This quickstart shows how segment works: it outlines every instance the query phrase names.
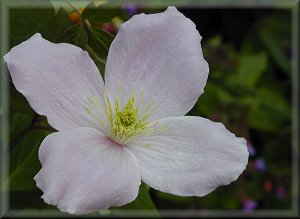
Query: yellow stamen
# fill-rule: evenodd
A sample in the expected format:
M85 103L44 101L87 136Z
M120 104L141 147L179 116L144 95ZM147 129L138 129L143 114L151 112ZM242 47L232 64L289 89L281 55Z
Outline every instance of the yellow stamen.
M167 128L165 123L158 127L158 122L152 122L148 121L148 120L152 113L156 110L157 106L153 106L153 101L151 100L146 103L141 110L141 106L144 97L143 92L140 96L136 102L135 94L135 90L131 95L126 104L122 107L118 98L118 97L114 97L114 104L111 103L108 97L106 87L105 87L103 92L104 96L104 102L102 105L99 99L92 98L88 98L88 103L93 107L97 106L97 108L102 110L107 117L109 125L107 135L114 141L119 144L124 145L128 144L132 139L144 136L154 135L163 132ZM121 91L121 83L118 81L117 94L119 96ZM104 125L104 121L99 118L101 125ZM147 148L153 144L146 144ZM86 109L87 113L91 110Z

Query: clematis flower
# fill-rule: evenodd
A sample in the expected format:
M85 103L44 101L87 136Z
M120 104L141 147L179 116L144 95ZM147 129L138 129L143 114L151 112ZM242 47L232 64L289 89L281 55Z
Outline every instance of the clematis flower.
M137 197L141 180L153 188L164 192L182 196L203 196L211 192L220 185L226 185L237 179L246 167L248 160L248 153L245 139L236 137L221 124L201 117L184 116L193 106L204 90L209 71L207 62L203 58L200 42L201 38L193 22L177 11L176 7L169 7L165 12L151 15L140 14L133 17L122 25L110 48L105 71L105 85L96 66L87 53L76 46L64 43L55 44L43 39L40 34L36 34L26 41L15 47L4 57L16 89L25 96L33 109L39 114L47 116L49 124L59 131L44 138L38 154L42 167L34 178L37 185L44 193L42 197L46 203L57 206L60 210L73 214L84 214L114 206L126 205Z

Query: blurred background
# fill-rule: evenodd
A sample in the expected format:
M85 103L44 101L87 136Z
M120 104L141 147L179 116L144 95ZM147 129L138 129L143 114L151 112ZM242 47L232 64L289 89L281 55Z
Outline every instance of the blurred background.
M292 10L286 9L261 7L251 8L210 8L190 6L183 1L177 9L195 23L202 37L202 45L204 56L211 68L205 91L189 114L204 117L221 122L232 132L247 139L250 156L247 168L238 180L228 186L220 187L205 197L180 197L160 192L143 185L137 199L132 203L120 208L105 211L105 215L116 214L118 209L150 209L154 212L163 209L206 209L210 210L235 209L245 212L261 210L278 210L291 209L292 203L291 183L292 147L291 103L292 91L291 70L292 28ZM70 1L61 3L57 1L44 1L43 8L19 7L10 8L8 21L9 29L9 44L10 48L29 38L36 32L40 32L44 38L54 42L65 42L74 44L88 51L102 73L104 74L105 62L109 47L121 24L135 14L142 13L154 13L164 11L167 6L153 7L135 3L112 4L95 1L87 4ZM56 209L44 203L40 197L42 193L35 185L33 178L40 168L37 153L40 144L44 137L54 131L47 123L46 118L38 115L32 110L23 96L17 92L10 81L9 86L9 126L10 158L9 175L6 182L9 188L10 209L24 210L29 209Z

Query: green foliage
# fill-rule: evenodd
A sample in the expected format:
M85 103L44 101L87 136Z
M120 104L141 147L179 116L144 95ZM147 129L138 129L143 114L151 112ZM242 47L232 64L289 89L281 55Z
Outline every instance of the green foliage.
M142 183L140 186L139 191L139 193L136 199L132 202L124 206L115 208L111 208L112 213L116 215L123 215L124 212L132 212L135 210L147 210L147 213L151 215L153 217L159 217L159 213L156 208L150 196L149 192L149 188L146 184Z
M92 24L92 22L105 23L110 21L120 13L120 8L115 5L108 4L108 3L97 6L92 2L85 8L82 14L82 16L83 18L89 20Z
M62 33L68 28L69 28L72 23L71 22L69 18L69 15L66 11L61 8L60 8L55 16L54 21L55 28L54 26L53 29L55 34L52 33L54 43L55 42L61 42ZM51 29L52 28L49 28L49 32Z
M251 108L248 115L249 117L250 126L258 130L276 132L280 131L284 125L288 125L290 121L291 109L287 101L277 92L273 90L266 88L259 88L256 92L257 97L250 100L250 106Z
M25 97L17 91L16 90L13 86L11 86L9 91L10 93L10 97L9 102L10 100L9 106L10 104L10 109L14 111L26 113L33 113L33 111Z
M140 186L139 193L138 197L132 202L128 204L123 207L120 208L123 209L141 209L154 210L158 215L158 213L156 210L156 208L149 194L149 188L146 184L142 183Z
M87 32L84 25L81 23L79 23L72 26L65 31L64 32L62 37L62 41L73 44L82 48L84 50L88 41L88 37Z
M94 48L95 53L99 55L101 57L105 57L107 56L110 45L112 42L114 38L114 36L110 33L104 30L99 28L89 27L88 29L89 39L88 44L93 48Z
M41 166L38 160L38 150L41 143L48 133L44 131L37 130L33 130L24 137L24 139L18 144L16 150L19 152L11 152L17 156L12 157L12 162L17 164L15 168L11 171L10 176L8 181L11 191L19 191L32 190L36 188L36 185L33 178L37 173L41 167Z
M266 48L269 53L271 58L274 59L276 65L281 68L281 70L290 75L291 73L291 62L289 56L287 52L290 45L291 37L291 25L286 25L291 22L291 16L287 16L284 14L278 14L278 16L269 17L264 20L259 28L259 37L263 44Z
M12 47L22 42L30 37L36 33L41 33L43 37L54 42L58 42L61 34L64 29L71 25L71 21L69 20L68 15L64 10L60 9L56 15L49 1L49 7L45 8L13 8L9 10L9 14L10 40L10 46Z
M52 39L52 33L48 30L50 30L49 25L51 26L53 21L54 15L54 10L50 9L38 9L40 10L32 9L21 9L15 8L17 9L10 9L9 14L10 12L10 43L11 47L20 43L32 36L34 34L38 32L42 33L43 36L48 39Z
M78 46L87 51L92 58L99 69L102 76L104 75L106 58L107 58L108 52L110 45L114 38L114 35L105 30L106 29L101 28L101 24L111 21L118 13L120 9L113 8L109 9L110 6L108 4L100 5L99 7L95 7L93 3L90 3L83 11L80 18L79 22L71 26L63 32L63 37L62 35L61 41L73 44ZM79 13L79 11L76 12Z
M11 140L16 139L18 135L28 128L30 125L31 127L31 121L33 120L34 116L34 114L32 113L14 112L16 111L11 110L10 119L10 131L9 135ZM14 157L19 156L19 153L18 149L13 150L13 146L15 148L19 148L15 146L17 145L11 145L10 146L11 148L11 152L15 152ZM11 141L10 145L14 142L12 141ZM18 164L15 162L13 162L13 164ZM16 144L19 143L17 140Z
M240 63L236 77L236 79L237 83L241 86L245 86L246 88L250 88L254 87L261 75L266 69L267 65L267 57L265 53L256 53L258 54L253 54L245 55L241 56L240 61Z
M190 114L197 115L201 114L214 120L223 122L227 128L240 136L246 137L247 141L253 144L256 150L256 155L250 156L248 166L246 171L230 190L237 194L228 193L222 194L222 189L217 189L214 193L195 201L193 208L210 209L212 206L217 209L241 207L243 203L239 203L237 197L240 196L240 200L246 197L255 200L258 204L257 208L264 209L289 209L292 203L289 201L291 184L291 165L290 161L291 151L291 63L290 56L291 46L290 13L282 12L269 16L263 17L250 28L241 44L241 49L237 49L225 42L219 34L211 38L204 44L204 55L210 65L210 74L204 93ZM267 169L258 171L255 166L256 159L264 160ZM286 194L283 198L277 195L279 186L284 186ZM270 190L266 191L265 182L271 185Z

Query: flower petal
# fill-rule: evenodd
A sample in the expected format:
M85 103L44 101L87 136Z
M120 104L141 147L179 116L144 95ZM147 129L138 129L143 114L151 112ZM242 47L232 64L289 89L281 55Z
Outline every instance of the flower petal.
M164 119L158 121L161 123L165 123L169 126L165 131L158 135L137 139L128 147L137 157L141 168L142 180L152 187L161 191L183 196L203 196L214 190L217 186L226 185L237 179L246 167L248 160L248 153L245 139L237 137L226 129L223 124L214 122L200 117L172 117Z
M109 94L114 98L120 95L121 106L125 104L132 94L142 95L144 107L152 102L153 106L158 106L156 110L152 115L150 120L154 120L171 116L184 115L192 108L199 97L202 93L207 80L209 70L207 62L204 60L200 43L201 37L195 27L193 22L177 11L176 7L169 7L165 12L161 13L148 15L142 14L134 16L122 25L110 48L106 65L105 80Z
M58 206L60 210L73 214L86 214L97 210L106 209L112 206L118 206L126 204L134 200L137 196L141 179L140 172L136 158L127 148L116 144L96 129L88 128L75 128L68 131L57 132L46 137L41 146L39 153L39 158L42 164L42 168L38 174L34 178L38 187L45 193L42 197L46 203Z
M59 130L83 126L103 128L101 125L94 123L103 110L97 110L97 107L91 107L88 98L93 99L101 100L100 96L103 92L104 84L100 74L96 66L89 56L88 53L75 46L64 43L56 44L43 39L40 34L34 34L31 38L17 46L4 56L4 60L6 61L14 84L17 90L25 96L34 110L41 115L46 115L49 123L55 128Z

